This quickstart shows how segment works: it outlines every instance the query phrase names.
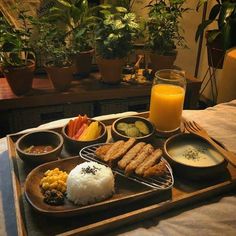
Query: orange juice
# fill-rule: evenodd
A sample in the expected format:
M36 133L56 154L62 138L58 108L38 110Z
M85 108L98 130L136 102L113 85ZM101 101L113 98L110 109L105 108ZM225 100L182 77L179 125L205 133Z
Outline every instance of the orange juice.
M181 87L176 85L166 84L157 84L152 87L151 95L150 108L150 114L149 118L154 124L157 130L164 131L173 131L179 128L180 126L184 100L185 90Z

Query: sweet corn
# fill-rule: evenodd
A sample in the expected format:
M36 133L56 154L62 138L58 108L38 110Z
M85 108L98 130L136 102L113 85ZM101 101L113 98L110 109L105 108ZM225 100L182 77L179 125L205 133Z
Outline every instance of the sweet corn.
M68 174L64 171L59 170L59 168L56 168L52 170L48 170L44 173L44 177L41 179L40 183L40 187L41 187L43 191L55 189L64 193L66 192L66 182Z

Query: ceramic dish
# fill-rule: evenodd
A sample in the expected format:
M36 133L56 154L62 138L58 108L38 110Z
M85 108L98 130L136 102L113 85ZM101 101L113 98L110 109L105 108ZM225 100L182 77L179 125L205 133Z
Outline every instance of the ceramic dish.
M218 152L209 144L205 141L199 137L193 134L186 134L178 134L173 136L166 140L164 146L164 150L165 156L169 162L172 167L174 172L180 176L184 176L190 179L198 179L213 178L221 173L226 170L227 162L222 155Z
M120 130L118 126L123 123L130 125L135 125L135 123L136 121L141 122L143 122L148 129L148 133L146 134L142 134L139 136L133 136L131 137L135 137L137 140L138 141L149 142L153 137L155 133L155 129L152 123L147 119L142 117L134 116L130 116L126 117L123 117L116 120L112 123L111 132L111 134L114 140L123 140L127 141L131 136L130 136L129 136L124 132Z
M63 147L63 140L62 136L58 133L54 131L48 130L42 130L40 131L34 131L26 134L19 138L16 143L16 150L18 155L24 162L35 165L40 164L51 161L57 160L60 154ZM38 152L31 152L30 149L35 148L42 148L47 146L48 147L50 146L52 150L48 151Z
M93 204L82 206L76 205L72 203L66 198L64 205L58 206L54 206L46 204L43 200L43 195L39 185L42 178L47 170L57 168L68 173L77 165L85 161L79 157L74 157L63 160L60 160L44 164L39 166L31 171L27 177L25 184L25 196L27 200L34 209L40 213L52 216L59 217L63 217L83 214L86 213L104 210L118 205L125 204L139 200L158 192L156 190L141 183L136 182L126 178L118 174L115 175L115 194L110 198L106 200Z
M67 152L71 154L79 154L79 151L84 147L93 144L97 143L106 142L107 138L107 130L105 124L104 124L100 121L98 121L99 125L102 127L101 131L101 135L97 138L93 140L87 141L81 141L73 139L67 135L67 131L68 125L67 123L62 129L62 133L64 140L64 145ZM90 119L90 121L94 121L96 120Z

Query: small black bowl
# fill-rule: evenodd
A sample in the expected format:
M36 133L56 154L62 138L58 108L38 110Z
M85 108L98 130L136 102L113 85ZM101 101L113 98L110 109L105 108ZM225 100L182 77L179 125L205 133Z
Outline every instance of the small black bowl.
M81 141L73 139L67 135L67 131L68 125L67 123L62 129L62 133L64 140L64 144L66 151L70 154L74 154L78 155L80 151L83 147L99 143L105 143L107 140L107 130L105 124L100 121L98 121L99 125L102 127L101 131L101 135L96 139L88 141ZM88 119L91 121L96 121L98 120Z
M126 116L128 117L123 117L116 120L112 123L111 129L111 133L113 140L123 140L127 141L130 137L122 133L117 129L117 125L122 122L130 124L134 124L136 120L137 121L141 121L144 122L147 126L149 130L149 134L142 136L134 137L137 141L150 142L153 137L155 133L155 129L153 124L147 119L142 117L136 116Z
M34 131L26 134L22 136L17 140L16 145L16 150L19 157L25 162L31 164L40 164L51 161L57 160L62 150L63 146L63 140L62 136L58 133L50 130L42 130L40 131ZM54 148L50 151L43 153L32 153L26 152L26 149L32 146L46 146L44 145L49 145L53 147Z
M219 157L210 156L211 154L205 154L209 156L209 158L214 158L219 160L214 164L203 164L206 159L198 159L198 151L193 151L192 147L195 147L194 145L198 145L197 147L202 147L199 152L207 153L207 149L204 147L212 147L205 140L198 136L194 134L187 133L183 133L172 136L165 141L164 146L164 153L165 157L170 164L175 174L181 177L192 180L199 180L203 181L207 179L211 179L221 175L226 171L228 162L225 160L223 156ZM177 154L173 154L173 151L171 152L175 147L183 147L187 144L188 146L182 151L177 151L183 153L186 159L186 163L185 163L177 158ZM187 159L191 159L194 160L191 164ZM199 165L199 160L202 164Z

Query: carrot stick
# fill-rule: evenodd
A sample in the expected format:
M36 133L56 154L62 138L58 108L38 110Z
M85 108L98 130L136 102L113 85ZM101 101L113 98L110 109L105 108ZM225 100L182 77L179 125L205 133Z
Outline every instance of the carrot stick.
M76 135L73 136L74 139L78 140L81 135L84 131L85 130L87 129L88 125L85 123L84 122L78 131L77 131Z
M75 127L75 131L74 135L76 135L77 132L80 128L82 124L83 119L82 116L79 115L77 119L76 120Z
M70 137L72 137L72 128L73 130L72 126L73 120L70 120L68 124L67 131L67 135Z
M73 120L73 124L72 128L73 126L72 133L72 138L75 134L76 132L75 128L76 129L77 118Z

